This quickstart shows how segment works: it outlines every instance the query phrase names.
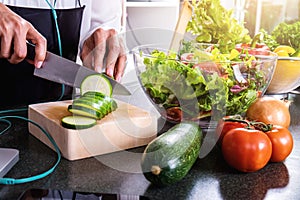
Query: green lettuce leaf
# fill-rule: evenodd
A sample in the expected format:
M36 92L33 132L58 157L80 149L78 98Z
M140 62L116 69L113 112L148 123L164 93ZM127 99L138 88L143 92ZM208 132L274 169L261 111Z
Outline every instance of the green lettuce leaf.
M221 51L225 53L228 52L235 47L236 44L241 43L245 43L250 42L251 38L248 30L233 17L233 10L227 10L221 5L220 0L203 0L199 1L193 0L192 2L193 10L193 14L187 26L186 31L196 36L196 41L202 43L209 43L218 44Z

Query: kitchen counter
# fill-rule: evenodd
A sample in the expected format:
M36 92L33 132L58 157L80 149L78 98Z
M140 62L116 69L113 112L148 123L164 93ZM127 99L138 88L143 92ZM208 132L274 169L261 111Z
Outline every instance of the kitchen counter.
M140 160L144 147L135 148L125 151L74 161L69 161L63 158L55 171L45 178L32 182L23 184L6 186L0 185L0 199L17 199L22 192L30 188L36 188L66 190L82 192L99 193L127 194L132 195L142 195L151 199L214 199L251 199L255 200L264 199L299 199L300 193L300 95L290 94L289 98L292 102L290 108L292 119L290 129L294 138L294 149L288 158L283 163L270 163L260 171L249 173L241 173L229 167L223 159L219 148L215 147L207 156L201 159L199 157L196 162L186 177L179 182L169 187L159 188L151 185L144 177L140 169ZM5 177L22 178L40 173L50 168L56 161L56 153L29 133L27 122L16 119L11 121L13 122L13 127L3 135L0 136L0 147L14 148L20 150L20 160ZM162 132L169 128L169 124L158 123L160 127L165 127L160 131ZM0 123L1 130L6 126ZM25 116L27 113L17 113Z

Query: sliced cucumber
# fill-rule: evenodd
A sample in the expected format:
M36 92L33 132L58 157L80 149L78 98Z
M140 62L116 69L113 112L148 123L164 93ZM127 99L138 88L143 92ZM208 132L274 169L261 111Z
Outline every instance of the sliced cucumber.
M84 96L90 96L100 98L104 98L108 96L103 93L95 91L88 91L83 94L81 95Z
M118 107L118 106L116 101L112 99L111 102L110 106L111 104L111 112L116 110Z
M91 98L95 100L93 101L104 101L105 103L108 107L108 113L113 111L117 109L118 106L117 105L116 101L112 98L105 95L99 92L91 91L87 91L89 92L84 93L81 98Z
M81 103L77 102L79 103L74 103L71 105L75 106L80 107L78 106L82 107L92 110L93 110L93 112L95 111L101 113L100 118L103 118L106 114L107 116L107 111L103 108L98 109L94 107L91 105L89 105L85 103Z
M101 74L94 74L87 76L82 82L80 88L81 95L82 95L89 91L93 91L100 92L110 97L111 97L112 93L112 86L109 80Z
M93 91L86 91L78 98L73 100L73 103L70 105L68 107L69 112L73 113L74 115L99 120L101 119L111 112L117 109L118 105L114 99L101 92Z
M80 98L78 99L77 99L73 101L73 105L81 104L86 105L93 108L103 112L104 113L103 107L104 109L106 105L105 106L104 102L96 101L91 100L93 99L84 98Z
M110 101L102 99L103 100L90 97L80 97L80 98L73 101L73 104L85 104L91 106L96 109L97 109L105 115L112 111L110 104L111 104Z
M63 127L71 129L84 129L89 128L95 125L96 125L97 122L96 119L91 118L82 116L66 116L62 118L61 122Z
M106 102L106 103L111 101L111 98L107 96L103 97L99 96L96 96L92 94L85 94L80 98L86 98L84 97L94 99L94 101L101 101Z
M90 117L96 119L102 119L104 116L104 114L96 109L94 109L91 107L86 106L82 105L75 105L73 104L68 106L68 110L72 113L76 115L84 116L86 117Z

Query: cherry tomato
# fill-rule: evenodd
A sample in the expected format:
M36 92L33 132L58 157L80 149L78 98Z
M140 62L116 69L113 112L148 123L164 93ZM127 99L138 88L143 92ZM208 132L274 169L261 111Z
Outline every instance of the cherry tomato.
M271 141L272 145L272 154L270 160L272 162L281 162L286 159L291 152L293 148L293 138L290 132L287 128L281 126L275 125L274 124L272 128L270 131L266 132L267 135Z
M237 128L229 131L224 137L222 143L222 150L223 156L225 160L229 165L238 170L244 172L253 172L263 168L267 164L271 157L272 151L272 145L271 141L267 135L263 132L259 130L253 129Z

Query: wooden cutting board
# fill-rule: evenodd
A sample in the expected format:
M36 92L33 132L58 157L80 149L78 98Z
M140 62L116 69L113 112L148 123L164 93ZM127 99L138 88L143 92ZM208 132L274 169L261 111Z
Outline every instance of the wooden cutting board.
M87 129L76 130L72 129L68 129L61 126L61 118L71 114L66 108L72 103L71 99L67 101L59 101L29 105L28 115L29 119L35 121L45 129L53 138L59 147L63 157L69 160L76 160L85 158L109 153L128 149L148 144L152 140L157 136L157 117L142 109L121 101L116 100L118 105L117 111L116 110L97 122L97 125ZM35 126L29 123L29 132L41 141L53 149L54 149L52 145L44 133Z

